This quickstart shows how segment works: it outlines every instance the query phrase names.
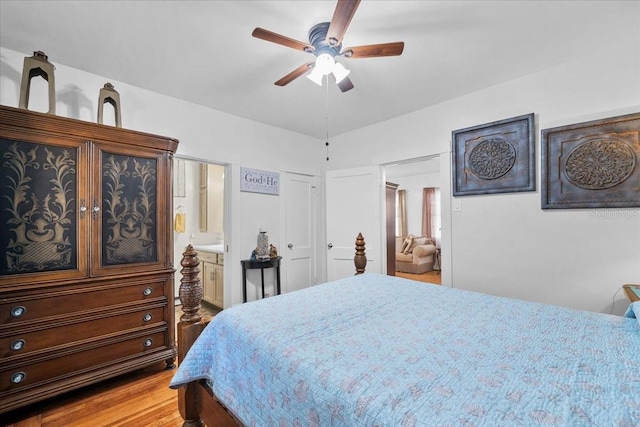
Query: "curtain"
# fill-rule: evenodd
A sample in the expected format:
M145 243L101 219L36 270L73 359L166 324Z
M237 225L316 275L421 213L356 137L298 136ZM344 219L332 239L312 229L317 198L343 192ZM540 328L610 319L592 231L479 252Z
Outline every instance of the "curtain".
M422 234L432 239L435 243L437 234L435 229L436 225L434 220L434 215L436 207L435 204L435 188L432 187L428 188L423 188L422 219Z
M407 226L406 198L406 190L397 190L396 216L396 232L397 236L404 237L408 235Z

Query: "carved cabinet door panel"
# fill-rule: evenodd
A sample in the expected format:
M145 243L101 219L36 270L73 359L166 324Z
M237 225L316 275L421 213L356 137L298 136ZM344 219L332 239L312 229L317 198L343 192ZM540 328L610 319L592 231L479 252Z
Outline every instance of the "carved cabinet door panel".
M166 154L152 149L112 148L107 144L94 143L93 150L92 190L93 198L90 209L92 216L92 234L94 238L92 245L92 275L97 276L118 273L134 272L143 267L146 272L150 268L159 270L167 268L166 249L168 244L166 216L170 191L165 184L169 170Z
M41 280L52 281L79 278L88 276L88 268L85 253L88 249L87 239L88 223L86 172L88 161L88 144L85 140L60 137L48 132L26 133L20 129L2 126L0 130L0 184L0 223L3 229L0 235L0 285L28 285Z

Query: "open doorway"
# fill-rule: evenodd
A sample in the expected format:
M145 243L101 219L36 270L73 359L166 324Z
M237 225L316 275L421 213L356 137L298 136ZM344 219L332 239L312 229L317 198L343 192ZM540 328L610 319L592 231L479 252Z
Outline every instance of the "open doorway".
M439 156L425 158L385 165L385 179L387 183L387 200L385 216L387 223L387 273L423 282L441 284L441 211L440 189L441 185L440 160Z
M174 286L176 300L179 295L179 289L182 276L180 262L185 248L190 244L194 246L201 262L200 273L204 292L203 302L215 309L224 309L224 288L225 228L225 185L226 165L179 158L175 158L173 172L174 264L176 270Z

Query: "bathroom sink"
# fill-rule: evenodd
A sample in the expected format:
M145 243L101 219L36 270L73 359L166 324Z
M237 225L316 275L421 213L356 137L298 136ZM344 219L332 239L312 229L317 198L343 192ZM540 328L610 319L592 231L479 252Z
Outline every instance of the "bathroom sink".
M205 244L193 245L194 249L197 251L201 251L217 253L224 253L224 245L225 244L222 243L218 244Z

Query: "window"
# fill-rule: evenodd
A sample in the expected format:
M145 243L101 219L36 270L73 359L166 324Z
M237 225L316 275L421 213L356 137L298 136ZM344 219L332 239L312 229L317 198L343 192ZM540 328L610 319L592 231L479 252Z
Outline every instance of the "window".
M440 246L441 232L440 198L440 190L436 187L423 188L422 215L422 234L433 239L438 247Z

